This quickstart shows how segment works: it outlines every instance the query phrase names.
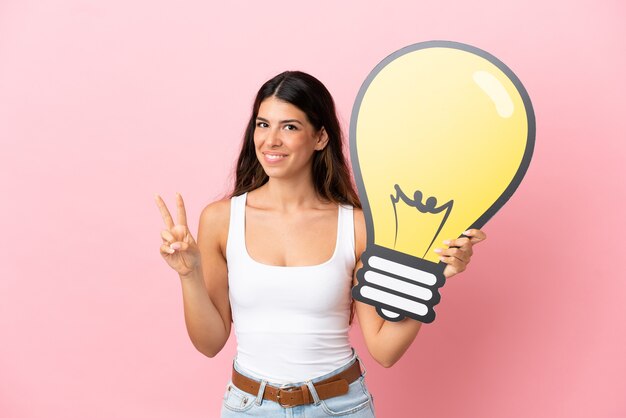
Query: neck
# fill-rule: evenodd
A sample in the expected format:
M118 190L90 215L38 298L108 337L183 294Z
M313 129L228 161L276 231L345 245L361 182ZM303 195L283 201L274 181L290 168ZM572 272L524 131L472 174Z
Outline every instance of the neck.
M308 207L316 206L320 203L320 199L316 191L313 183L311 174L297 178L270 178L266 184L262 187L263 191L263 200L266 206L270 206L282 211L288 211L297 210Z

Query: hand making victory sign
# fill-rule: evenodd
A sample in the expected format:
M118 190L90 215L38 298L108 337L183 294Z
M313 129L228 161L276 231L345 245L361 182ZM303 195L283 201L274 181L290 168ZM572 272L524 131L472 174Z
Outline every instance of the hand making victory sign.
M158 194L154 196L167 229L161 230L161 235L163 242L160 248L160 253L168 264L171 267L182 276L189 274L194 268L200 264L200 253L196 242L188 229L184 203L181 195L176 192L177 210L177 223L175 224L172 217L163 200Z

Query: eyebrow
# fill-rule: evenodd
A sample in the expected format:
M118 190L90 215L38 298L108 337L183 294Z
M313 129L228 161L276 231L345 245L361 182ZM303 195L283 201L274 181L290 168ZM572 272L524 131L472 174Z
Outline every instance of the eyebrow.
M303 126L305 125L300 121L296 119L285 119L287 120L283 120L279 121L280 124L291 123L297 123ZM264 122L268 122L270 121L262 117L257 116L257 118L256 119Z

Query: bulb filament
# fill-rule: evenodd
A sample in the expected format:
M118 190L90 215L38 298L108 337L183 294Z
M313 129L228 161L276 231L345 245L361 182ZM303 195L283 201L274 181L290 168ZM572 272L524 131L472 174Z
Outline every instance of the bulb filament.
M393 207L395 219L395 230L394 247L397 243L399 229L396 205L401 199L407 206L416 208L419 212L424 213L437 214L446 211L433 238L422 257L425 257L436 239L448 218L453 206L454 201L451 200L437 207L437 200L435 196L428 197L424 203L422 203L423 195L422 191L416 190L414 193L413 199L409 198L401 189L399 185L393 185L397 194L390 196Z

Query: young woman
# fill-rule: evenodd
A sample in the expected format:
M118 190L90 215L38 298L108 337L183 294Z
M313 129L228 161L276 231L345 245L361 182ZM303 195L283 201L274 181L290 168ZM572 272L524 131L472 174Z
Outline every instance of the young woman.
M343 153L343 140L331 95L320 81L303 72L284 72L266 82L257 93L237 164L235 186L230 198L209 204L201 213L197 245L188 229L183 199L177 194L177 223L158 194L156 200L167 228L163 230L160 251L166 262L179 274L183 291L185 321L190 338L196 349L212 358L224 347L234 323L238 344L232 379L227 387L222 408L222 417L258 416L263 417L310 416L374 417L372 398L366 387L359 361L348 340L348 329L355 310L369 353L381 366L390 367L403 355L418 333L421 323L408 319L398 322L383 321L372 306L352 301L350 293L366 242L365 222ZM464 270L472 255L472 245L487 238L481 230L466 231L468 238L452 239L436 250L447 265L444 274L448 278Z

